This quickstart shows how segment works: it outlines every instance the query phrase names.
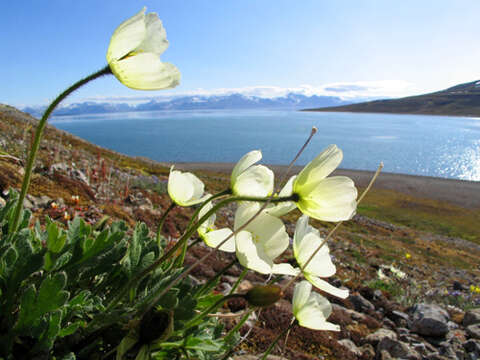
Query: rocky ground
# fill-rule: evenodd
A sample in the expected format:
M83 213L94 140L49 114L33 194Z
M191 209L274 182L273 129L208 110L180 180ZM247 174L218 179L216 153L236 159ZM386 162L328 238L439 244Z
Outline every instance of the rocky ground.
M351 290L351 296L343 301L330 297L334 307L329 321L341 325L340 333L314 331L294 326L285 345L282 339L273 353L288 359L480 359L480 236L480 204L473 202L462 208L460 203L453 204L404 194L396 188L373 190L353 220L344 224L329 243L337 270L336 276L329 279L335 286L345 286ZM169 167L146 159L132 158L101 148L49 126L39 154L31 187L25 205L41 223L46 215L65 224L76 215L91 223L121 219L132 225L137 221L144 221L154 232L159 218L170 203L165 191ZM27 150L30 146L35 119L8 106L0 106L0 208L5 203L10 188L19 188ZM293 286L277 304L254 315L241 330L245 340L237 347L236 358L246 360L262 353L277 335L290 321ZM192 212L190 209L176 208L168 216L163 233L173 241L181 234ZM194 171L205 183L211 193L228 187L228 175L217 168ZM200 281L210 277L233 258L220 253L211 257L209 263L199 267L193 274ZM223 277L218 291L228 291L242 270L235 265ZM219 214L218 225L232 225L234 208L229 206ZM261 275L249 274L239 287L243 290L266 280ZM185 262L190 263L210 250L201 244L193 247ZM224 312L243 312L246 305L240 300L232 300L225 307ZM286 217L288 231L292 236L297 213ZM332 224L316 222L315 226L325 235L331 228ZM293 261L293 254L286 252L282 261ZM227 325L232 327L237 318L227 318Z

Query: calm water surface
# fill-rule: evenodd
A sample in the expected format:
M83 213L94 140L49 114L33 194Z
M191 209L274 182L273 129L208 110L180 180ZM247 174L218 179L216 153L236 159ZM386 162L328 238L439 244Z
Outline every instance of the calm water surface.
M309 135L312 125L320 130L299 160L297 164L305 164L329 144L335 143L344 151L344 159L340 167L352 169L375 170L381 160L385 163L385 171L390 172L453 178L480 181L480 118L379 114L317 113L289 111L227 110L208 111L163 111L56 117L50 122L55 126L101 146L134 156L143 156L166 162L235 162L245 153L254 149L262 149L264 163L275 164L288 164Z

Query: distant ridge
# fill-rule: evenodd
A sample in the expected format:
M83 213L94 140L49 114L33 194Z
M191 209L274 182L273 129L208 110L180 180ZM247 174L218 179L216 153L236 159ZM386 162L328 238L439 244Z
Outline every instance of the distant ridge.
M396 99L381 100L377 100L347 105L304 109L301 111L345 112L380 113L415 114L444 115L455 116L467 116L480 117L480 80L475 81L454 86L444 90L427 94Z
M54 115L60 116L67 115L74 115L97 114L120 112L154 111L163 110L204 110L227 109L279 109L298 110L309 107L318 106L335 106L349 104L360 101L365 101L365 98L356 100L343 100L342 98L333 96L320 96L316 95L308 96L296 93L289 93L284 96L272 98L265 98L254 96L248 96L237 93L227 95L191 96L181 96L170 99L155 99L137 104L133 104L113 102L98 102L90 101L70 104L60 107L54 111ZM21 110L37 117L41 116L46 107L40 106L38 107L26 107Z

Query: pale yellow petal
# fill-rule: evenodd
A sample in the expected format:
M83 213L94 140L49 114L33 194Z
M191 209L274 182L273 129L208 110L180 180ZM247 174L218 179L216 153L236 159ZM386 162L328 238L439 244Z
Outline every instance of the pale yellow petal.
M294 268L291 264L287 263L282 263L278 264L273 264L271 272L273 273L271 274L279 274L286 275L295 276L300 273L300 269L296 268Z
M235 182L232 186L233 193L240 196L265 197L269 195L273 192L274 180L274 175L272 171L263 165L256 165L248 168L238 175Z
M262 156L262 154L260 150L253 150L246 154L239 160L235 166L232 171L231 178L231 183L232 187L233 187L239 174L240 174L248 168L257 162L261 160Z
M155 90L172 88L178 85L180 80L180 72L175 66L169 63L161 62L157 55L152 53L141 53L136 55L127 57L127 58L110 63L110 67L113 73L117 78L121 82L128 87L140 90Z
M312 284L319 289L328 293L334 296L344 299L348 297L349 295L349 291L344 289L339 289L333 286L326 281L323 280L318 277L312 275L307 273L304 273L305 278Z
M296 318L298 313L304 306L307 302L309 298L312 289L312 285L307 281L303 280L296 284L292 300L292 311Z
M141 44L144 39L146 34L145 13L146 8L144 7L139 13L121 23L114 32L111 38L106 57L109 64L125 56L136 49Z
M357 202L356 204L357 191L352 180L348 177L339 176L327 178L318 182L309 192L305 191L298 192L300 199L297 203L298 208L305 214L316 219L327 221L332 221L337 222L351 219L355 213Z
M153 53L159 56L167 49L169 44L166 36L166 32L163 26L161 21L156 13L148 13L145 17L146 33L144 38L141 44L137 47L136 51L141 52L149 53Z
M273 263L263 254L261 248L257 248L251 233L247 231L240 231L235 237L236 255L241 265L247 268L258 272L264 274L270 274Z
M312 161L308 164L305 167L299 174L294 184L294 191L297 192L297 189L309 183L316 182L327 177L341 162L343 157L342 151L335 145L330 145Z
M225 228L207 232L203 237L204 242L209 246L213 248L217 247L221 243L228 237L232 234L232 230ZM235 252L235 237L231 236L224 244L220 246L219 250L226 252Z

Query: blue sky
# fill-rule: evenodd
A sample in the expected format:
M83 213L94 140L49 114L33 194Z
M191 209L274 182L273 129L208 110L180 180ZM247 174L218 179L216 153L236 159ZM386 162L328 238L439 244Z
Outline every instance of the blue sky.
M143 92L127 89L112 76L95 81L78 91L70 101L98 98L171 95L189 93L219 93L228 89L239 89L245 92L274 93L286 88L315 93L325 92L352 95L400 96L441 89L456 84L480 79L480 0L425 0L421 1L365 0L300 0L215 0L203 1L171 0L141 1L97 0L33 0L29 1L1 1L0 37L2 46L0 61L0 102L19 106L47 103L74 81L105 66L105 55L111 34L122 21L136 13L145 5L148 11L157 12L164 23L170 44L162 59L175 64L182 73L181 85L174 90Z

